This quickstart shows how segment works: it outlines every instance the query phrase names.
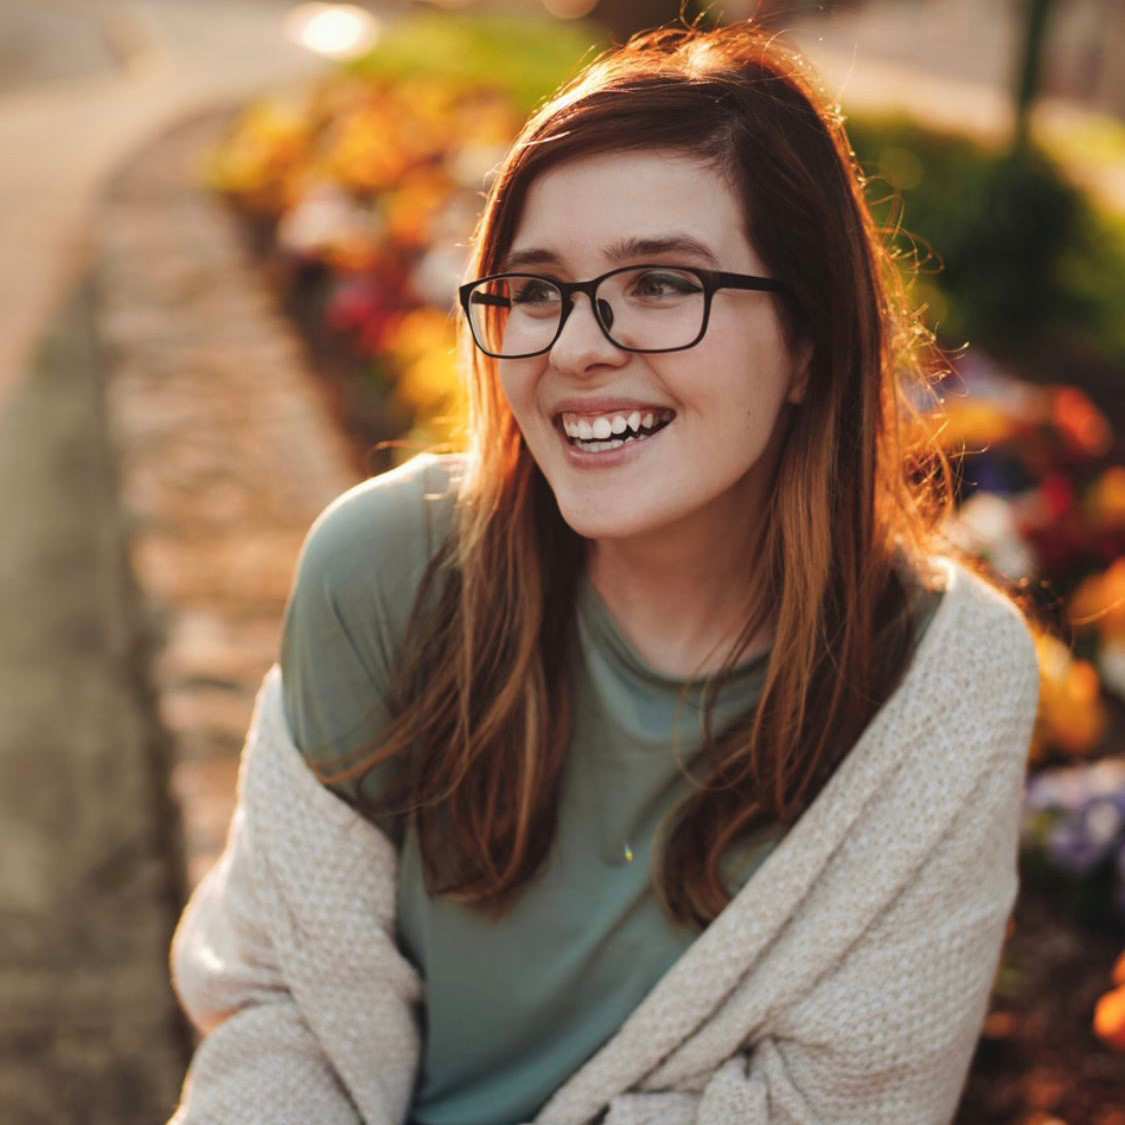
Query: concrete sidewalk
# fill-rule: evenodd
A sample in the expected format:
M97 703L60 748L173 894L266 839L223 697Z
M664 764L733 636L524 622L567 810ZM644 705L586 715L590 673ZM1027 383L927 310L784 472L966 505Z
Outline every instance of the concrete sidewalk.
M171 927L182 892L178 846L165 775L166 750L145 685L146 644L135 590L125 561L115 459L107 431L104 378L90 287L84 284L68 295L30 372L9 401L0 426L0 588L5 603L0 638L0 1037L0 1119L7 1125L61 1125L72 1122L138 1125L164 1120L177 1092L189 1041L174 1005L165 965Z

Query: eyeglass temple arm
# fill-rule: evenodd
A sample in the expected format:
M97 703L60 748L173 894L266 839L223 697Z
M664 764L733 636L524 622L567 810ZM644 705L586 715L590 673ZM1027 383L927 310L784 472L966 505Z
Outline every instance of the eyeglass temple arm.
M496 295L476 292L471 292L469 299L472 304L494 306L492 307L508 308L512 305L509 298Z
M782 292L787 287L777 279L719 272L711 274L716 288L727 288L745 290L768 291Z

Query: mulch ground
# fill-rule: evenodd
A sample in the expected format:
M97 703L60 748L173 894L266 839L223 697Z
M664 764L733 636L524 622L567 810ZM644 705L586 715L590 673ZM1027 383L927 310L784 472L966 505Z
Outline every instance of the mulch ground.
M1114 1052L1095 1037L1091 1029L1092 1012L1099 996L1111 988L1110 971L1125 942L1121 927L1096 927L1078 922L1062 908L1056 896L1025 884L1018 899L990 1009L955 1125L1125 1125L1125 1054Z

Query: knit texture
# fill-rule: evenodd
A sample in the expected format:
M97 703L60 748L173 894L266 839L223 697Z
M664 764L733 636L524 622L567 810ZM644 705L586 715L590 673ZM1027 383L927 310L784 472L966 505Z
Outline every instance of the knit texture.
M1016 888L1016 850L1026 751L1037 704L1038 674L1033 646L1018 613L992 589L954 564L943 563L948 591L899 688L879 712L818 797L734 900L661 980L615 1035L557 1091L536 1119L542 1125L582 1125L604 1114L605 1125L945 1125L954 1115L984 1014ZM173 942L174 980L185 1010L206 1036L195 1056L174 1125L356 1125L400 1125L407 1117L419 1051L421 981L394 944L395 852L373 826L314 780L285 727L278 670L273 669L259 697L240 773L239 801L224 856L192 896Z

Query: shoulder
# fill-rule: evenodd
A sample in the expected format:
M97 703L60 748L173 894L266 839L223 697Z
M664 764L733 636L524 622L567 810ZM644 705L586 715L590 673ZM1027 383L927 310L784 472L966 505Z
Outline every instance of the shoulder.
M940 631L941 643L952 652L959 651L962 661L999 663L1011 669L1014 676L1025 678L1037 669L1035 645L1025 618L1016 604L999 589L960 563L949 559L937 558L931 561L943 585L944 594L934 619L935 625L940 620L945 627ZM973 652L979 654L974 661Z
M988 723L1005 722L1029 735L1038 705L1039 671L1035 645L1023 613L1003 592L959 563L942 557L931 560L933 580L939 582L944 592L931 623L918 647L902 687L920 697L933 699L952 721Z
M451 534L456 512L463 458L421 456L395 470L359 484L336 499L315 519L302 548L286 614L282 655L291 657L298 641L310 648L310 663L331 650L342 659L355 657L375 668L393 660L394 650L409 619L425 571Z
M450 536L455 518L463 460L455 457L422 456L393 471L359 484L332 502L313 523L303 547L285 613L280 650L285 708L297 746L308 756L330 756L368 742L385 724L388 693L426 569Z
M396 469L360 483L332 501L313 522L301 552L301 568L312 566L328 573L347 572L358 556L370 561L391 556L433 557L448 538L454 518L463 467L463 457L422 455Z
M314 598L369 613L377 600L393 619L409 611L426 568L448 539L455 520L463 457L423 455L392 471L363 482L335 499L313 522L302 548L291 598L296 601Z

